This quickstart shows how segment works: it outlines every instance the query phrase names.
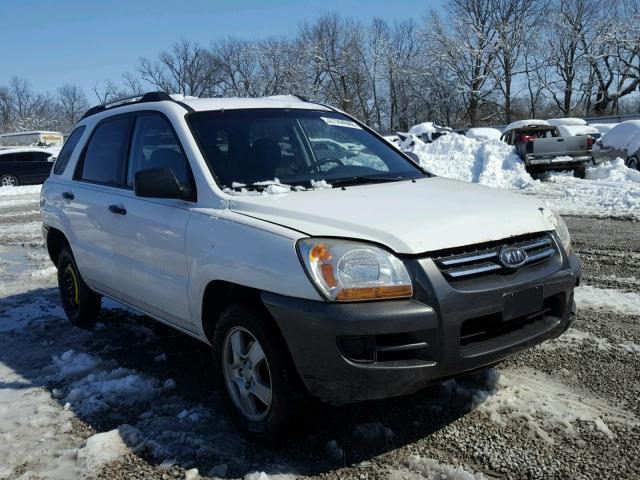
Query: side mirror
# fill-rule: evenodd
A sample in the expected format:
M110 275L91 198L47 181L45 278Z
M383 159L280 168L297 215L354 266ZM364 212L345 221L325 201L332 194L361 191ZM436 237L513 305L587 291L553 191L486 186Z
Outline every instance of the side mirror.
M191 200L193 195L191 189L181 186L172 169L168 168L155 168L136 172L134 178L134 191L137 197L158 198L169 198Z

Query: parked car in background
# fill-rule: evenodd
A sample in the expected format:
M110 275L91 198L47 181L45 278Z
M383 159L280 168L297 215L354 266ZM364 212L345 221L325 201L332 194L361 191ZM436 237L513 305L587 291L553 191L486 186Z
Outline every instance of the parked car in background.
M472 128L466 130L465 135L470 138L474 138L480 140L499 140L502 134L498 129L494 128L482 127Z
M509 145L513 145L530 173L538 173L553 170L572 170L575 176L583 178L586 170L586 164L591 161L591 151L594 140L588 136L561 136L557 126L550 125L547 121L530 119L514 122L506 127L502 135L501 139Z
M599 136L603 135L609 131L617 125L619 124L615 123L606 123L598 124L592 123L594 124L590 124L590 126L598 130L601 135Z
M54 156L52 152L41 149L31 148L16 148L14 149L0 150L0 186L4 187L33 184L40 184L44 182L49 175L53 165Z
M620 158L624 159L627 166L633 169L640 170L640 120L630 120L618 124L596 141L593 150L593 160L596 164Z
M569 117L567 118L560 118L548 119L547 122L551 125L557 127L561 137L578 136L589 136L595 140L601 136L601 132L595 127L588 124L586 120L579 118L573 118Z
M26 132L19 132L0 134L0 146L43 146L62 147L64 139L62 133L51 131L28 131Z

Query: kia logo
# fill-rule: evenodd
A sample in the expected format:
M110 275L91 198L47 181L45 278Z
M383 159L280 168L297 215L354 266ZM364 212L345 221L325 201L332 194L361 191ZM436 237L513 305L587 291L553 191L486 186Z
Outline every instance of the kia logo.
M517 268L523 265L527 260L527 255L526 251L521 248L515 247L505 247L500 251L499 258L502 265L508 268Z

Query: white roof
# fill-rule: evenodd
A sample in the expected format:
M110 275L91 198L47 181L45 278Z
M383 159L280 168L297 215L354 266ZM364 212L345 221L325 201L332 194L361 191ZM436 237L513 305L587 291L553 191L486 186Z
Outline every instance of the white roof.
M293 96L273 96L275 97L252 98L187 98L180 101L197 111L216 110L247 109L265 109L269 108L282 109L302 109L330 111L330 108L317 104L303 101Z
M580 118L567 117L565 118L558 118L548 119L547 121L550 125L557 126L563 125L567 126L571 126L586 125L587 123L585 120Z
M547 121L543 120L529 119L524 119L526 120L521 120L513 122L507 126L504 130L506 132L515 129L521 128L525 128L531 126L551 126Z

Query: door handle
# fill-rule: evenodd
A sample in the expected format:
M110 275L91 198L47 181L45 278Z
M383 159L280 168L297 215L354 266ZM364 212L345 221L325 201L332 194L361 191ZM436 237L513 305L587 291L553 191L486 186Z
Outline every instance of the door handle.
M110 205L108 208L111 213L122 215L126 215L127 212L125 208L118 207L117 205Z
M73 193L66 191L68 192L63 192L62 195L63 198L68 200L72 200L75 198Z

